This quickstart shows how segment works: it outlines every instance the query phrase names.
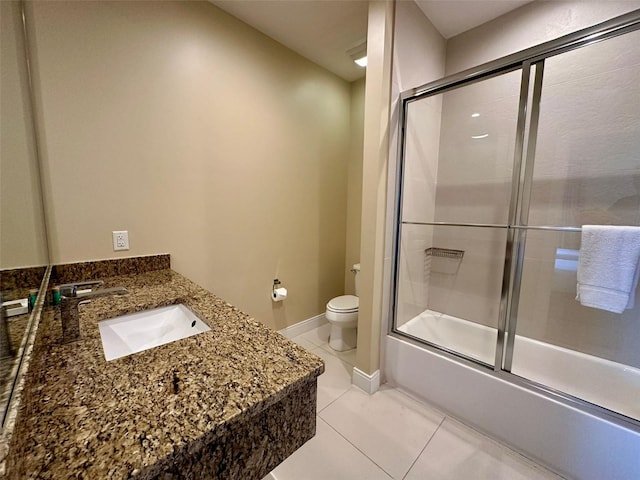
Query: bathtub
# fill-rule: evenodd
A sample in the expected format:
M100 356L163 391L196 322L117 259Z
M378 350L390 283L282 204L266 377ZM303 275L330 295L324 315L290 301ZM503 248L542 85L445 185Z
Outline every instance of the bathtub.
M638 423L607 415L570 399L547 394L542 390L530 387L518 377L523 377L636 419L640 418L640 370L614 362L519 336L515 338L512 375L472 364L391 333L384 338L383 372L387 382L421 397L566 477L590 480L640 478L640 428ZM398 328L402 332L465 354L488 364L494 363L497 330L492 328L428 310Z
M514 355L512 365L512 373L609 409L640 420L640 369L517 335L514 342ZM458 352L462 352L491 366L494 362L497 329L436 312L428 310L409 321L398 329L403 332Z

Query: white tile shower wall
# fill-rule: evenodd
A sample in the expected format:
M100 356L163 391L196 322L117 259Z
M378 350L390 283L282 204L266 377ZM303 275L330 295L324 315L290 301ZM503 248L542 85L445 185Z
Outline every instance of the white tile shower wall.
M442 226L437 229L434 235L438 246L464 251L464 255L455 273L439 272L432 268L429 287L430 294L428 303L429 309L493 327L497 325L506 242L506 233L505 229L457 227Z

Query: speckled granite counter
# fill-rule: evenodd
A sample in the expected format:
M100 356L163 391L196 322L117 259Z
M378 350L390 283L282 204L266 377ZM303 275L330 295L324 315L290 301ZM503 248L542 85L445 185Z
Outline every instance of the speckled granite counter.
M7 477L12 479L39 478L129 478L260 479L315 434L316 378L325 370L321 360L175 272L165 269L141 274L105 278L105 287L124 286L131 292L126 296L100 298L80 307L81 341L61 345L61 326L52 309L43 313L7 462ZM174 303L184 303L211 327L211 331L109 362L104 360L97 320Z
M12 353L9 357L0 358L0 405L6 406L13 387L13 380L15 375L16 365L21 360L16 354L19 350L29 322L29 314L22 314L7 319L8 334L10 342L10 349Z

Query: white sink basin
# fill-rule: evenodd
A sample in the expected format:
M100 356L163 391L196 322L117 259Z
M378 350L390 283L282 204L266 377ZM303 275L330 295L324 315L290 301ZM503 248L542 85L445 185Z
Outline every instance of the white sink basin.
M105 358L108 361L196 335L211 330L208 326L186 307L181 304L168 306L121 316L99 322L99 326Z

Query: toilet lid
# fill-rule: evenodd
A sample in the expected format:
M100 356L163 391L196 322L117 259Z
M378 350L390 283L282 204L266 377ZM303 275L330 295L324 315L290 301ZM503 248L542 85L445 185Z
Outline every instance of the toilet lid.
M352 295L344 295L332 299L327 303L327 308L333 311L346 312L350 312L357 311L359 306L359 297Z

